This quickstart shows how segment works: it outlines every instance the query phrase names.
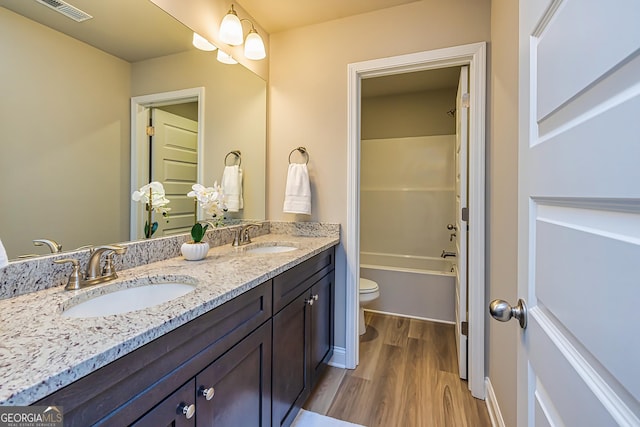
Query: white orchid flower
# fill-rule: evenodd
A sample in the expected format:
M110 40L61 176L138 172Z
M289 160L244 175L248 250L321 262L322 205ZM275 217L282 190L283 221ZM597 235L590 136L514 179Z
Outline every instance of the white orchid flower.
M191 191L186 195L189 197L195 197L199 204L206 214L215 217L221 218L223 213L227 209L226 207L224 195L221 188L216 181L213 187L205 187L200 184L194 184Z

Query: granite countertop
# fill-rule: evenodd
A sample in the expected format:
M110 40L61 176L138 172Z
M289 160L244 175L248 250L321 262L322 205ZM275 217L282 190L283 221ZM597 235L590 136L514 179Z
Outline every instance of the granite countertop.
M211 248L206 259L199 261L186 261L181 256L122 271L115 281L77 291L66 291L60 286L0 301L0 405L28 405L63 387L256 286L339 242L338 237L301 237L282 234L267 234L254 239L250 247L278 243L299 248L289 252L270 254L251 254L228 245ZM174 300L146 309L123 314L92 318L66 318L61 316L62 310L74 302L121 288L168 281L181 281L197 285L195 290Z

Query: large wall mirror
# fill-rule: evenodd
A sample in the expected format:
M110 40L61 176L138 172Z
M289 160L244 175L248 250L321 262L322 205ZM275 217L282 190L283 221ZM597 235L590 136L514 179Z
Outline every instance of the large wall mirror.
M216 61L215 53L200 51L191 46L192 31L147 0L74 0L69 3L94 17L79 23L34 0L0 0L0 27L6 37L0 38L0 55L3 59L0 77L0 237L11 260L23 255L48 254L49 248L33 246L34 239L53 239L62 245L63 250L73 250L84 246L126 241L139 236L132 235L131 191L146 178L132 177L132 144L140 143L135 138L149 138L132 127L132 100L156 94L196 91L202 96L182 100L168 107L151 103L137 105L142 110L162 109L199 121L201 144L197 165L199 179L207 186L221 180L227 153L240 151L243 173L243 209L230 215L231 219L265 219L266 81L240 65L226 65Z

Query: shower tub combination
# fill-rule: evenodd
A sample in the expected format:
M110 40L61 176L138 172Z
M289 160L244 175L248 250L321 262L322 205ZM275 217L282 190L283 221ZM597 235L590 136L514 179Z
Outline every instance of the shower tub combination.
M369 279L378 283L380 291L380 298L367 304L366 310L447 323L455 323L455 262L448 259L367 252L360 252L360 277Z

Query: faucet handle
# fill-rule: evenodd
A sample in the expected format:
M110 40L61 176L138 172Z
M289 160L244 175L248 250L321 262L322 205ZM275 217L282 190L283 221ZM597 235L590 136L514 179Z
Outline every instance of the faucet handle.
M106 254L105 259L105 264L102 273L103 276L106 276L115 275L116 271L114 266L113 263L113 259L115 252L111 251Z
M54 263L59 264L71 263L73 267L71 275L70 274L66 287L65 285L65 290L76 290L81 288L82 277L80 273L80 264L78 260L70 258L66 258L64 259L54 260Z

